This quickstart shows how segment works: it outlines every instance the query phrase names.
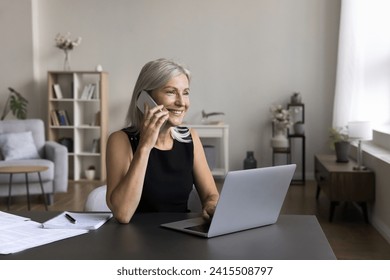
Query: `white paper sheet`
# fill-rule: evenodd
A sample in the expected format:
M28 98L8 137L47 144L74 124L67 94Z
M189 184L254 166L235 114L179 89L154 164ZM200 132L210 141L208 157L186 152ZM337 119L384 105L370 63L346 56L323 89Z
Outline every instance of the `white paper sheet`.
M37 222L32 221L27 218L6 213L0 211L0 254L6 254L15 253L26 249L35 247L71 237L83 234L88 232L88 230L84 230L50 229L50 230L42 228L42 224Z
M0 225L2 225L4 223L16 221L23 221L32 220L29 218L12 214L6 212L0 211Z
M7 228L16 226L19 223L23 223L26 221L32 220L29 218L20 216L0 211L0 231Z

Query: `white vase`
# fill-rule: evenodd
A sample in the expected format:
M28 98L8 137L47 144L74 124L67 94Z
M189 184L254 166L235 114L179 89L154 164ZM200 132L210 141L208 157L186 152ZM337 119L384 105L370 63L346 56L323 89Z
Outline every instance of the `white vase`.
M276 131L275 129L275 134L273 138L272 136L271 142L271 146L274 148L288 148L289 146L289 142L284 129L277 129Z
M95 170L93 170L87 169L89 170L85 170L85 175L87 180L94 180L95 176Z
M65 57L64 59L64 63L63 70L66 71L71 71L70 60L70 54L68 50L64 50Z

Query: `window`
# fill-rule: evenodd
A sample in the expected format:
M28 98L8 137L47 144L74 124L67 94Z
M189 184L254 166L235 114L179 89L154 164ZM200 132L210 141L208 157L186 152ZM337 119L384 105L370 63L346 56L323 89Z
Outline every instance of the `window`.
M344 127L349 121L364 120L368 120L372 121L374 127L381 127L387 124L387 128L384 133L390 134L390 40L388 29L390 25L390 19L388 12L390 9L390 1L382 1L378 0L366 1L343 0L341 9L339 43L337 74L334 104L333 121L333 127Z

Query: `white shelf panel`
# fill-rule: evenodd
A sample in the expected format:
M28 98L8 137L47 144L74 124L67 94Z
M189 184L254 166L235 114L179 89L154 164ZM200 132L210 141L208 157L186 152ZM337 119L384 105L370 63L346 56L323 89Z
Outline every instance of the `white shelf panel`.
M213 176L218 177L224 177L229 170L229 125L203 125L185 124L187 127L195 129L201 139L203 145L207 144L208 145L210 144L218 149L216 152L216 167L212 169Z

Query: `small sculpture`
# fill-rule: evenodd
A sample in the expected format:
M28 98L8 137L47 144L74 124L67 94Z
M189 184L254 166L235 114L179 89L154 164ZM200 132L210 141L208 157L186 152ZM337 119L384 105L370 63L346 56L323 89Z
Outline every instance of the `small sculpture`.
M202 123L209 124L220 124L223 122L221 121L209 121L208 118L213 116L226 115L222 112L216 112L206 113L203 109L202 111Z
M291 97L291 104L301 104L302 102L302 98L300 92L294 92Z

